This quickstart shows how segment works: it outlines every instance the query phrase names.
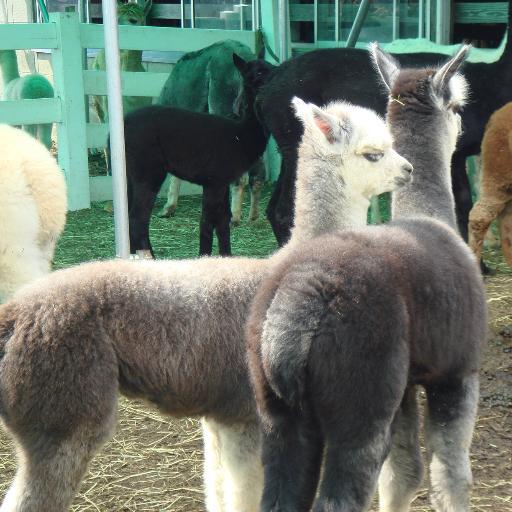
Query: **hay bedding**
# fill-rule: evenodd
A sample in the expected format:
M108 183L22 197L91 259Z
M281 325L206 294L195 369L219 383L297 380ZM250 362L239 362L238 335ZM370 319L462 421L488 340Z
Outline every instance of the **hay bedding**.
M119 419L116 435L93 460L86 479L71 509L75 512L122 512L143 511L204 512L202 482L202 443L198 420L193 419L173 420L166 418L142 402L121 398L119 404ZM506 267L500 253L486 253L492 265L498 269L498 274L486 280L490 317L489 344L482 369L480 410L472 450L473 469L475 482L472 501L472 511L512 512L512 271ZM91 210L70 213L65 234L59 245L55 267L68 266L85 260L109 257L113 252L113 229L111 216L103 210L102 205L94 205ZM197 250L198 198L184 198L176 218L169 220L152 218L152 236L157 254L184 257L194 256ZM234 231L233 249L235 254L265 256L276 246L267 223L262 221L252 225L245 224ZM4 494L14 474L15 467L12 446L4 431L0 429L0 497ZM413 504L412 511L430 511L425 486ZM269 194L268 188L261 203L265 204Z

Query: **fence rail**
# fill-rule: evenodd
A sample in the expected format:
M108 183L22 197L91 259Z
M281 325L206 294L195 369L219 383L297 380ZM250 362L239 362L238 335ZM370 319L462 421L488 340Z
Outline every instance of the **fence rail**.
M59 164L64 171L68 185L68 203L71 211L90 207L91 192L102 199L110 194L105 190L112 185L109 177L89 177L88 162L88 148L105 146L109 126L102 124L86 123L87 95L106 95L107 88L105 72L84 69L83 56L85 48L104 48L103 25L79 23L78 13L52 13L48 24L0 24L0 50L19 49L51 49L55 94L55 99L0 101L0 122L16 125L27 124L56 123L57 131ZM252 31L119 26L120 49L190 52L226 39L235 39L247 45L255 52L257 41L256 32ZM124 72L122 76L122 91L125 96L158 96L169 73L142 73Z

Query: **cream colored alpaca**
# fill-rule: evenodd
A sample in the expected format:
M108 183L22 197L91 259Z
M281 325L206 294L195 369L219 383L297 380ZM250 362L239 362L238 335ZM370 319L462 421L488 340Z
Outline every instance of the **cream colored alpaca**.
M267 260L243 258L203 258L179 261L116 261L91 263L56 272L21 291L12 301L0 307L0 416L18 446L18 471L1 507L0 512L64 512L68 509L92 457L113 432L119 390L128 396L144 398L158 407L161 412L177 417L202 416L205 433L205 483L208 512L257 512L262 489L259 424L247 370L244 330L250 304L262 279L290 249L315 236L351 226L365 224L370 196L394 189L410 179L411 165L392 149L392 139L383 120L369 110L337 102L322 109L295 99L294 106L306 129L299 150L295 224L289 244Z
M21 286L49 272L51 267L56 242L64 227L67 208L66 189L64 177L56 162L44 145L22 130L6 125L0 125L0 303L5 301Z

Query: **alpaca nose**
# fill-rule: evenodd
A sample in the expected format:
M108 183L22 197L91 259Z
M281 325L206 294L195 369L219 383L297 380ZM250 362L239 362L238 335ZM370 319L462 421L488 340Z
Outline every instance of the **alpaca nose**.
M413 170L413 166L409 163L408 162L402 166L402 169L409 174L411 174Z

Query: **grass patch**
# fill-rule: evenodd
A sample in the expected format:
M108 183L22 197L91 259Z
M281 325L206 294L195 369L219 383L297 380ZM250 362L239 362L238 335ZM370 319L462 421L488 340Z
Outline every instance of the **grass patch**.
M58 244L55 257L54 268L58 269L78 264L85 261L115 258L114 227L114 215L105 210L105 203L93 203L91 209L69 212L65 231ZM197 257L199 249L199 224L201 208L201 196L182 196L175 217L168 219L157 218L156 214L164 204L163 198L158 200L151 219L150 228L150 238L157 258L179 259ZM259 257L266 257L278 247L264 212L273 188L269 185L264 188L260 205L260 218L254 222L248 222L249 203L247 199L243 208L242 225L231 230L232 249L233 255ZM214 236L214 254L218 253L217 242Z

